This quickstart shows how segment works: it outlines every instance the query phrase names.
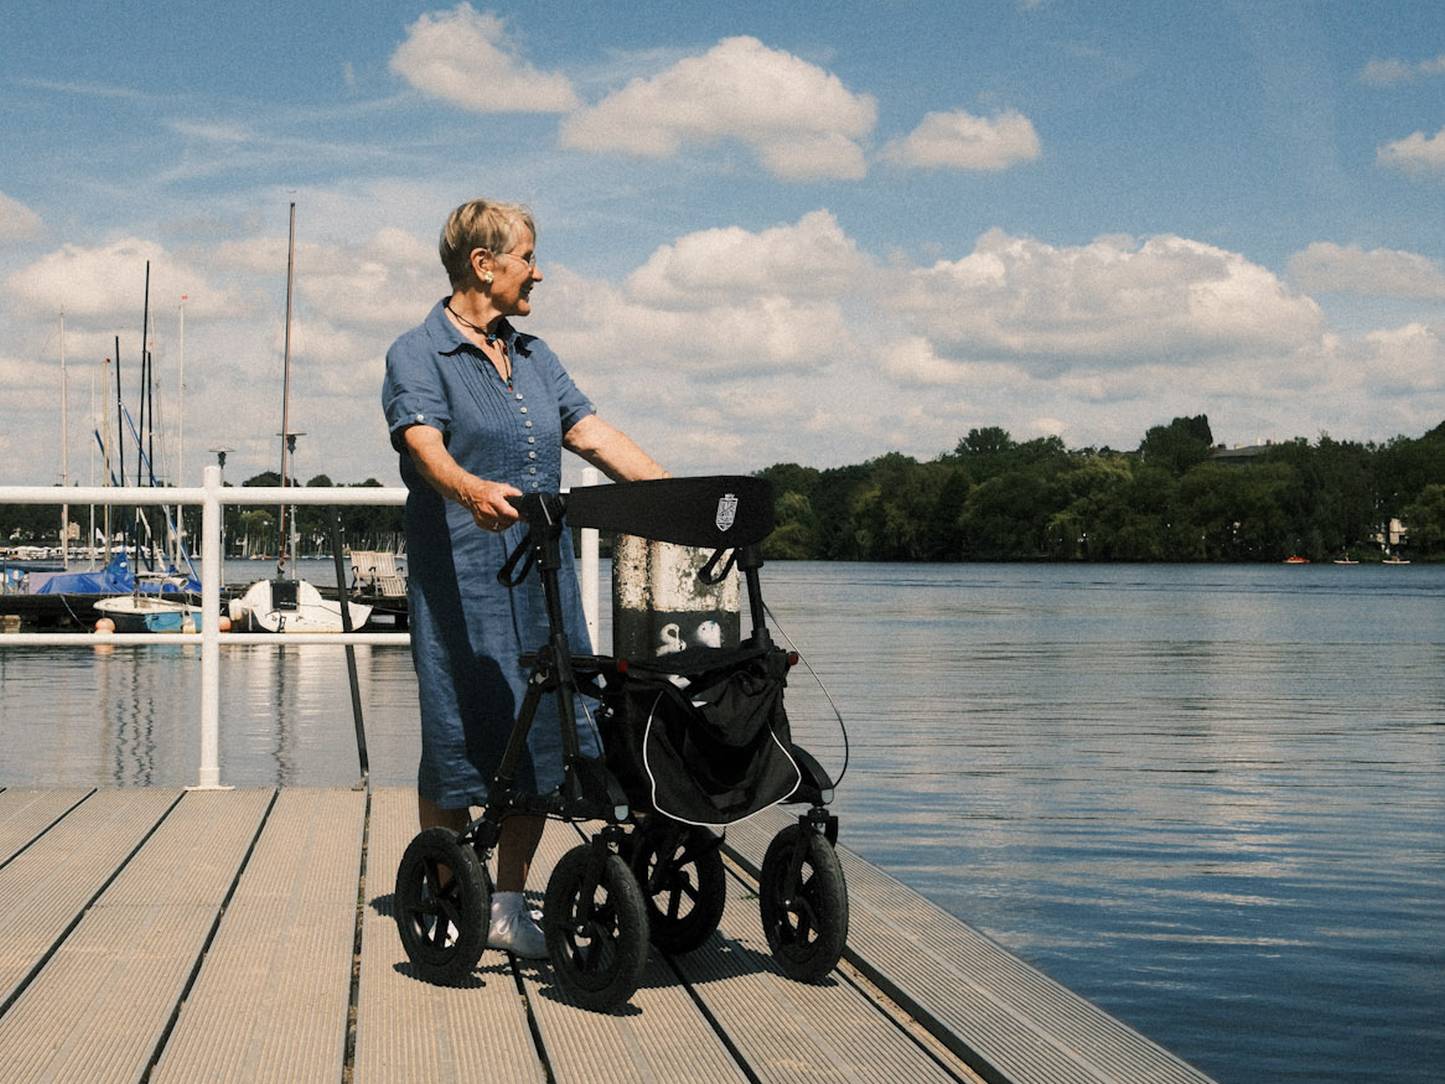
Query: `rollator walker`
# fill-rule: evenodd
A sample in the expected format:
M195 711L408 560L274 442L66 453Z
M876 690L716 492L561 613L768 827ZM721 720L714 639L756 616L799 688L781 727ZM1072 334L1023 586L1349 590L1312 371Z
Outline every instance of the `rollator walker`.
M408 846L397 874L394 911L403 944L419 978L452 985L469 977L488 943L491 886L485 869L508 814L542 814L571 822L602 822L590 839L565 853L547 883L542 926L556 983L575 1004L607 1012L632 997L646 963L649 943L670 954L701 946L717 928L725 908L727 879L721 851L725 827L780 802L805 807L765 850L758 893L762 924L772 954L783 972L797 981L818 981L838 963L847 939L848 903L843 873L835 852L838 819L828 811L834 783L815 758L792 742L782 696L789 670L799 657L776 646L769 635L759 579L760 545L774 527L772 488L765 480L744 476L715 476L626 483L510 498L530 530L498 575L500 582L515 588L536 568L541 576L549 622L549 640L521 658L530 680L483 814L458 834L440 826L423 830ZM574 654L566 636L559 580L564 530L588 527L713 551L697 578L717 585L737 567L745 582L752 632L737 648L690 647L676 654L644 659ZM517 793L513 782L538 705L547 694L557 697L565 773L558 790L539 796ZM579 694L597 701L596 723L605 753L597 759L580 753L575 706Z

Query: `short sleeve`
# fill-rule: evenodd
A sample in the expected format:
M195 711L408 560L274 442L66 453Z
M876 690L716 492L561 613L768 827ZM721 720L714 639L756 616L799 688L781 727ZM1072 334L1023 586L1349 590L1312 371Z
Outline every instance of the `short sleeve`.
M413 425L429 425L447 434L451 425L451 410L437 367L437 355L426 347L424 336L410 334L398 340L388 352L382 391L382 403L393 447L400 452L404 449L403 431Z
M557 404L562 434L566 433L580 420L596 413L596 407L576 385L554 352L539 340L534 340L530 345L532 353L552 387Z

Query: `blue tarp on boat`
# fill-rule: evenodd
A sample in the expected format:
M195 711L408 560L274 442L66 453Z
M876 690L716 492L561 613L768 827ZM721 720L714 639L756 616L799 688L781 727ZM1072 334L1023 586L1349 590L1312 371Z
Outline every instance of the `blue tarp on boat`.
M122 594L132 592L136 586L136 579L125 554L116 554L104 569L82 572L34 573L29 577L33 594L57 594L64 593L87 594Z
M124 554L116 554L104 568L89 572L30 572L30 594L128 594L136 589L136 575L130 568L130 562ZM144 594L169 593L182 590L175 585L141 581L140 589ZM201 591L201 586L193 581L186 585L186 590Z

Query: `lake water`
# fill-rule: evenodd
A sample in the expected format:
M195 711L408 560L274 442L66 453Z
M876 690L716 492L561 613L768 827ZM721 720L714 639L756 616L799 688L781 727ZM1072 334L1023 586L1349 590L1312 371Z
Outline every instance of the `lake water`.
M777 564L764 569L765 594L777 619L812 662L848 720L853 762L837 803L846 844L1221 1081L1435 1081L1445 1060L1445 568ZM199 656L193 648L130 650L0 649L0 784L189 784L197 775ZM238 785L350 785L358 775L342 648L233 648L222 654L222 779ZM411 783L417 751L413 678L405 649L357 648L374 780ZM796 671L787 697L797 740L836 765L842 751L827 703L803 671ZM227 568L235 582L267 571L244 561ZM330 564L306 562L305 574L326 583Z

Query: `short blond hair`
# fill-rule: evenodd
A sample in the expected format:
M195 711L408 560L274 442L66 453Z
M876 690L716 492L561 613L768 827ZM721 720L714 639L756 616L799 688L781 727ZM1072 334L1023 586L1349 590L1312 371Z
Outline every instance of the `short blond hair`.
M526 228L535 240L536 230L530 209L521 204L474 199L457 207L449 216L442 229L439 241L439 255L453 288L464 285L471 274L470 254L476 249L483 248L494 254L506 253L518 240L521 228Z

